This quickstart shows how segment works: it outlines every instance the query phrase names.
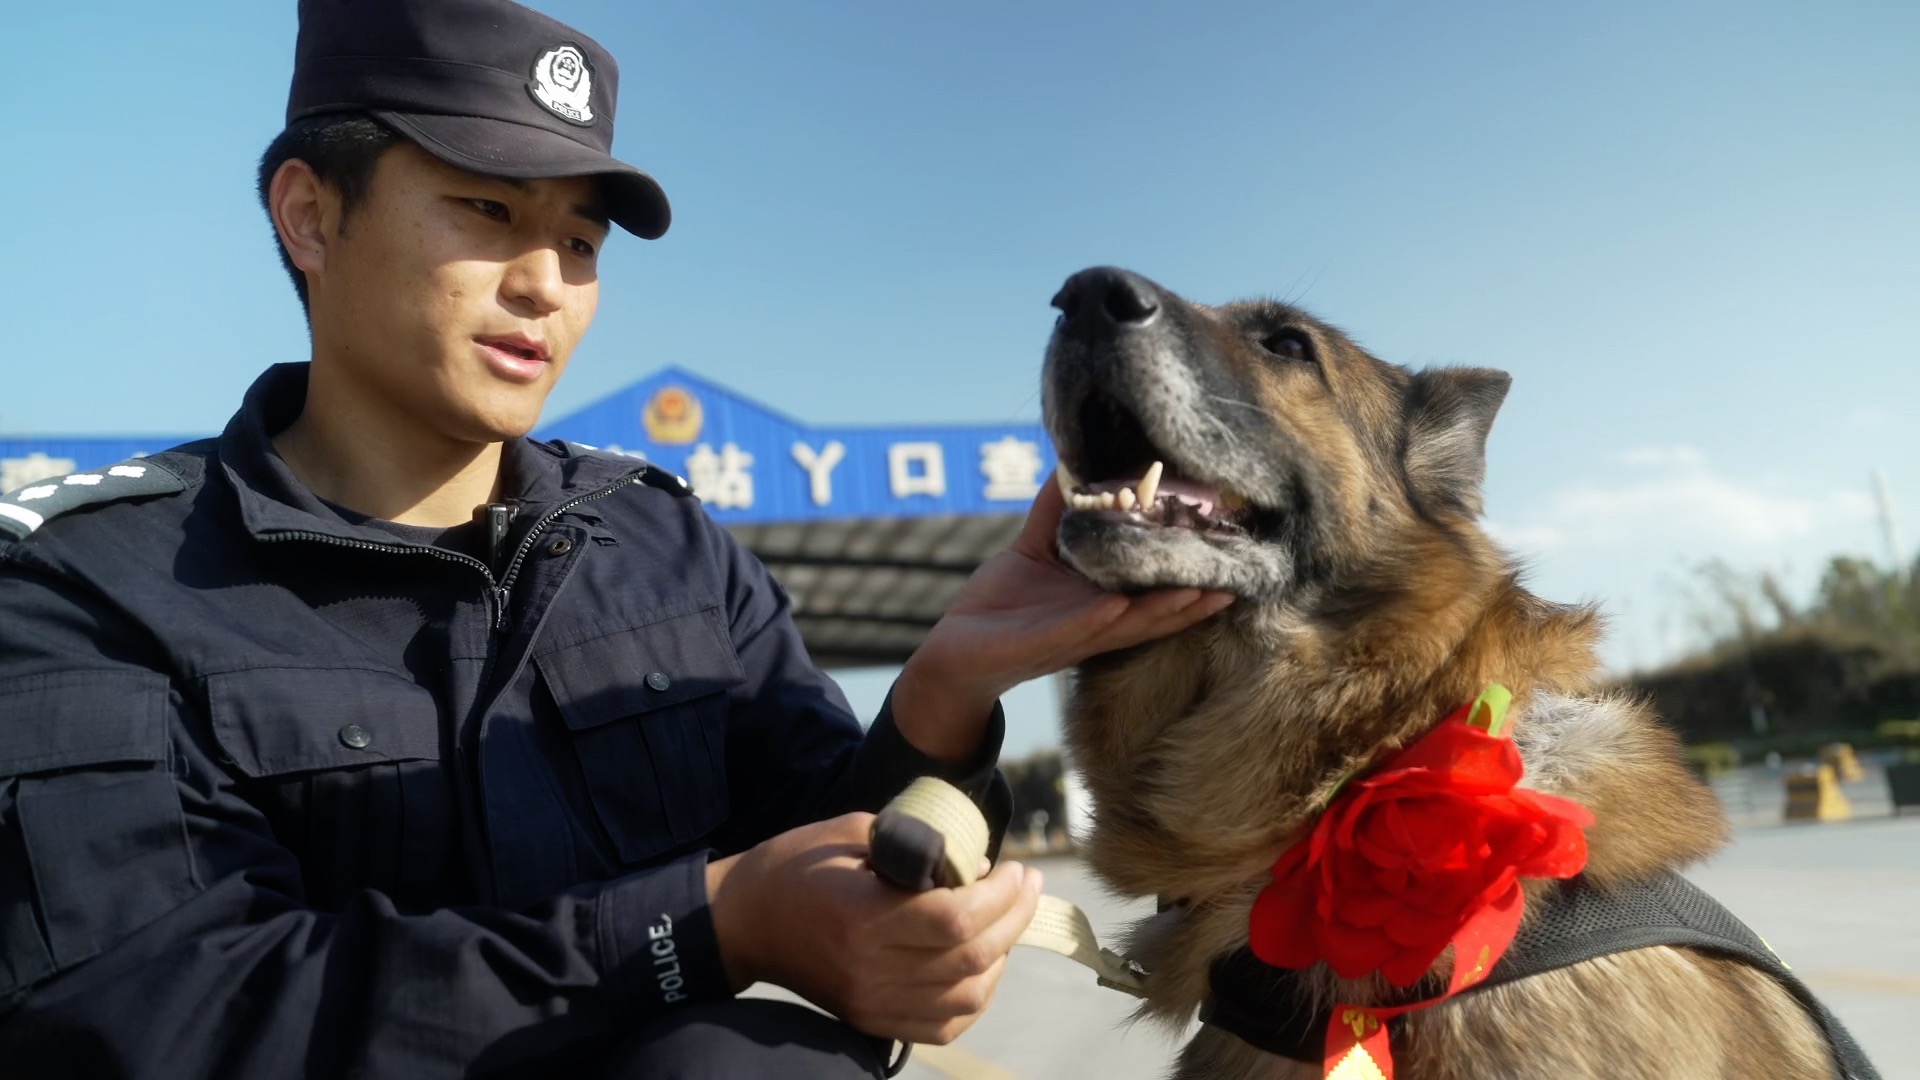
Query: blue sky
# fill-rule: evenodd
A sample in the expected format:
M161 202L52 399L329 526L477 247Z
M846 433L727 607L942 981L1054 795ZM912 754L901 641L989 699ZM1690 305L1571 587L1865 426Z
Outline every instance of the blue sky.
M1203 302L1262 294L1297 300L1396 363L1496 365L1517 380L1490 447L1489 517L1550 598L1600 600L1615 614L1612 665L1652 664L1689 642L1688 567L1707 557L1784 572L1804 590L1831 551L1882 552L1867 477L1876 466L1920 533L1920 466L1909 431L1920 376L1920 5L1828 3L1390 4L985 0L967 5L554 0L538 6L595 36L622 61L618 152L658 175L675 201L675 227L660 243L620 238L604 254L602 313L549 408L556 417L667 363L679 363L816 424L1033 419L1052 290L1075 268L1118 262ZM29 4L9 17L16 48L0 99L1 186L11 357L0 368L0 430L19 433L214 431L262 365L304 357L304 329L252 195L252 162L280 125L294 32L293 2L210 0L187 4Z

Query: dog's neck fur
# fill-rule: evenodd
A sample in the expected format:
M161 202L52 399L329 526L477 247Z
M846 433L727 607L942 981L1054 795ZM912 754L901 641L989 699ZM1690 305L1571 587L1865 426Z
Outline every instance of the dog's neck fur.
M1470 526L1430 551L1403 553L1423 568L1416 586L1391 592L1349 584L1293 611L1247 605L1176 638L1089 663L1080 670L1067 719L1068 742L1097 806L1088 858L1113 886L1131 893L1196 898L1242 894L1259 884L1277 855L1310 824L1340 780L1412 740L1496 681L1514 691L1515 730L1533 785L1581 801L1595 812L1588 871L1597 878L1638 875L1700 857L1719 843L1725 826L1711 799L1669 799L1659 828L1638 828L1634 792L1652 783L1692 789L1672 737L1626 702L1580 699L1595 692L1597 617L1590 609L1551 606L1528 593L1489 542Z

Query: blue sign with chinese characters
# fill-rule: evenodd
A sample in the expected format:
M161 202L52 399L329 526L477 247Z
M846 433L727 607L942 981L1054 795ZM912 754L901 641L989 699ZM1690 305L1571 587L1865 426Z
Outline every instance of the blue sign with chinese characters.
M731 524L943 514L1023 513L1055 465L1053 450L1040 425L816 427L798 422L684 370L669 367L539 430L536 438L563 438L647 460L686 478L717 521ZM43 479L151 453L193 438L0 438L0 491L12 491Z
M804 425L681 369L670 367L540 430L541 437L560 437L642 457L685 477L718 521L746 523L843 518L1023 512L1054 466L1053 451L1040 425L827 428Z

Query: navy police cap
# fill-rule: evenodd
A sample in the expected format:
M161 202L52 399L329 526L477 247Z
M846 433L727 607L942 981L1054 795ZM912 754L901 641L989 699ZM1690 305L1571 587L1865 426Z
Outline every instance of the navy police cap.
M286 122L340 112L365 112L394 127L441 161L476 173L512 179L599 176L611 221L648 240L667 231L671 210L662 188L650 175L611 156L618 74L615 59L593 40L559 22L507 0L300 0L298 41Z

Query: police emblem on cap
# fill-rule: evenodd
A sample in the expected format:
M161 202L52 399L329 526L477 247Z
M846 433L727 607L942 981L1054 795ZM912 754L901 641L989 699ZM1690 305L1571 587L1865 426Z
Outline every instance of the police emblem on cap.
M582 51L576 46L568 44L549 49L536 60L528 87L530 95L544 107L568 122L583 126L593 125L595 118L591 105L593 75Z

